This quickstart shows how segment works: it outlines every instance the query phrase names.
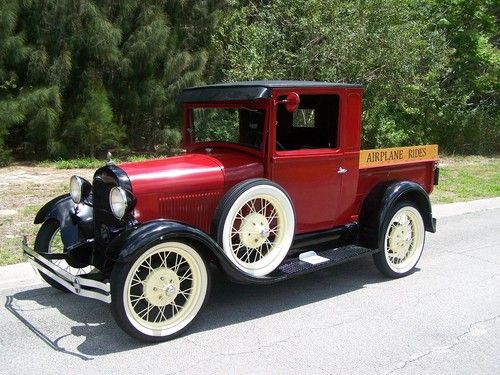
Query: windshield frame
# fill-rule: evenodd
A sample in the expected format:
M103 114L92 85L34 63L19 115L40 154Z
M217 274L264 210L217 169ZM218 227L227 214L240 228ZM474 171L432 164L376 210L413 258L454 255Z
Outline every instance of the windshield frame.
M230 148L260 156L264 155L267 147L266 138L267 139L270 110L267 99L257 101L242 101L211 103L206 102L198 103L189 103L184 105L183 147L189 152L209 148ZM252 110L261 110L265 111L264 118L264 124L261 145L259 149L241 143L237 143L222 141L213 141L195 142L193 138L192 124L193 120L193 110L199 108L209 108L232 109L237 109L244 108Z

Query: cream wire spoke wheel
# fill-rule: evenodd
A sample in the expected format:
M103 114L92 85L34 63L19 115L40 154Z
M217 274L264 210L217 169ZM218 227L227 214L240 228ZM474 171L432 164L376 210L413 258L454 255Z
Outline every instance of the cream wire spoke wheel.
M112 272L112 289L120 290L121 276L125 276L117 302L113 294L112 302L115 318L125 331L138 338L150 341L164 340L177 333L189 325L199 312L207 295L208 287L208 272L204 261L195 249L185 243L177 242L168 242L155 245L148 249L131 264L126 264L126 270L118 268Z
M89 266L81 268L76 268L69 265L65 259L52 259L51 262L64 270L74 276L77 276L89 273L95 268L89 265ZM53 254L64 254L64 245L61 237L60 228L58 228L53 234L49 241L48 250L47 252Z
M390 271L397 275L401 276L410 272L416 265L422 253L424 244L425 234L425 230L423 220L421 215L417 208L410 202L402 202L396 208L387 223L383 239L382 254L386 264Z
M407 209L401 209L394 217L386 234L386 249L390 262L397 267L403 267L408 259L415 253L416 249L415 244L417 240L415 233L416 219L415 214Z
M264 196L258 196L248 201L238 212L234 220L231 235L231 247L234 254L242 263L255 263L263 259L270 251L276 243L280 243L284 234L284 230L280 228L281 217L284 215L283 211L273 205L271 198Z
M279 186L266 180L253 180L241 184L229 192L222 204L224 208L219 229L219 240L222 244L223 250L230 260L244 273L254 276L263 276L271 272L282 262L288 251L293 239L295 222L293 208L287 195Z
M40 228L35 239L34 250L39 253L58 254L64 254L64 246L61 235L60 225L58 221L50 219L44 222ZM74 276L84 275L94 270L94 267L89 265L81 268L73 267L68 263L66 259L46 259L64 270ZM40 271L40 276L49 284L58 289L67 292L68 290L63 286Z

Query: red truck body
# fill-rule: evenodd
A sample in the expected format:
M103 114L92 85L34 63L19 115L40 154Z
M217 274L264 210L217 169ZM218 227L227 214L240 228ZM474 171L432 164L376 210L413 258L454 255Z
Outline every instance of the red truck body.
M167 340L178 335L191 324L205 303L211 283L211 262L234 282L258 284L271 283L345 262L363 256L372 255L376 266L385 276L394 278L410 275L422 254L426 231L434 232L436 227L428 195L438 180L437 145L360 151L362 107L362 87L358 85L295 81L256 81L215 85L185 89L178 98L184 109L183 139L185 152L179 156L115 165L111 162L96 171L92 183L74 175L70 181L70 193L53 199L38 212L34 223L41 224L33 250L23 241L24 253L49 284L58 289L110 303L113 316L120 327L133 337L147 341Z
M296 214L296 234L301 234L320 231L348 224L357 220L364 198L378 183L389 180L415 182L424 188L427 193L432 193L437 158L433 157L412 162L405 161L395 164L360 168L359 163L361 128L361 112L362 89L356 86L318 87L294 87L292 82L289 87L275 89L271 98L256 105L255 101L227 101L192 103L185 104L184 145L187 150L185 154L177 157L130 163L119 164L131 179L134 193L137 199L135 217L141 222L159 218L167 218L181 221L211 233L212 218L220 200L236 183L253 178L265 178L276 182L286 190L292 199ZM294 91L300 95L338 95L340 106L338 124L339 147L280 151L276 149L276 100ZM207 108L253 107L266 109L268 114L266 124L269 136L266 149L257 151L234 144L214 142L193 145L188 131L190 124L189 110L200 107ZM337 173L340 167L348 171L343 174Z

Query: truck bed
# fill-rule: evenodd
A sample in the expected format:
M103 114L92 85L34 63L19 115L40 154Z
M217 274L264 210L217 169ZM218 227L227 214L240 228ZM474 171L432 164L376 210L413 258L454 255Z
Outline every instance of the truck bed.
M389 180L400 181L402 180L413 181L420 185L429 193L431 193L436 182L436 171L438 160L438 150L437 145L428 145L424 146L417 146L368 150L362 150L360 154L359 179L355 204L357 208L355 212L359 212L362 201L371 190L376 185L380 182Z

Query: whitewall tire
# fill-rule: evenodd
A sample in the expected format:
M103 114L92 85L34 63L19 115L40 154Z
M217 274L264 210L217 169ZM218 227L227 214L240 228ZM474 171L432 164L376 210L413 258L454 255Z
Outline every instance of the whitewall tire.
M115 264L111 276L112 302L111 306L113 315L119 326L130 335L144 341L164 341L177 336L189 326L197 316L202 308L207 298L210 284L210 273L202 256L191 246L182 242L171 241L155 244L144 251L132 262Z
M418 209L413 202L407 201L403 201L395 205L385 219L382 228L379 239L379 252L373 256L378 269L386 276L394 278L405 276L413 271L421 256L423 251L425 239L425 228L422 216Z
M260 277L268 274L279 266L287 254L294 238L295 220L293 207L288 195L280 186L266 179L258 179L243 182L233 188L226 196L221 203L216 214L217 239L224 252L234 265L244 273L256 277Z

